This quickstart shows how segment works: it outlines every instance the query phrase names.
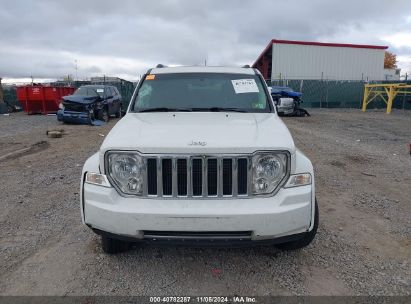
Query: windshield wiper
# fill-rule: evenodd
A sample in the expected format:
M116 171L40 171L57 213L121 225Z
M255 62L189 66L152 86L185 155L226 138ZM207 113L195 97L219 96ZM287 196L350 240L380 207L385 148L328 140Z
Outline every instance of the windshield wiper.
M243 112L243 113L247 112L246 110L238 108L222 107L212 107L208 108L192 108L189 110L195 111L199 111L199 112L203 111L208 112L206 111L215 112Z
M176 108L160 107L155 107L157 108L152 108L144 109L137 111L138 113L145 112L191 112L191 109Z
M137 113L146 112L193 112L191 111L200 112L247 112L246 110L238 108L222 107L215 107L205 108L207 107L201 108L175 108L161 107L157 107L155 108L142 109L136 112L139 112Z

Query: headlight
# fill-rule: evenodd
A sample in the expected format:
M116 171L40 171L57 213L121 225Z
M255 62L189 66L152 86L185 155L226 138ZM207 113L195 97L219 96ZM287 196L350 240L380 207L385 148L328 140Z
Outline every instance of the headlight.
M263 153L254 155L252 160L253 166L253 193L257 195L262 194L269 194L273 192L283 180L287 173L287 154L283 153Z
M59 103L59 109L64 110L64 106L63 103Z
M112 153L108 155L108 175L119 189L122 193L128 194L141 195L143 188L143 163L141 158L139 155L132 153Z

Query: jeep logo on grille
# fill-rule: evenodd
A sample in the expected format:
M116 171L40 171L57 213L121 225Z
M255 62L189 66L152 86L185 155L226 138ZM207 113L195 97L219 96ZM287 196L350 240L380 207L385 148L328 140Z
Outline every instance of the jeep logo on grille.
M203 141L195 141L193 140L189 143L187 144L190 146L206 146L207 144L207 142Z

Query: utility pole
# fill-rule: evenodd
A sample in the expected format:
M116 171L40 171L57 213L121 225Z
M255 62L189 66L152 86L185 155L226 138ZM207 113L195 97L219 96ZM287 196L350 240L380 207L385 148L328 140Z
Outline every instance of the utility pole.
M1 80L2 82L2 78L0 76L0 104L3 103L4 103L4 98L2 85Z
M73 60L75 61L75 74L76 72L75 77L76 75L75 81L78 81L78 72L77 74L78 70L78 63L77 59Z
M407 97L407 90L405 90L405 92L403 96L403 100L402 104L403 102L402 107L404 111L405 109L405 104ZM407 83L407 81L408 75L406 71L404 82L405 86Z

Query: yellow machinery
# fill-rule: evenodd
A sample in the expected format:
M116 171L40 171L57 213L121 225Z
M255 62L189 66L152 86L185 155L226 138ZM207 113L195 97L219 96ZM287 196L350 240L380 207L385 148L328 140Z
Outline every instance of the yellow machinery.
M407 89L411 89L411 85L407 85L403 83L392 83L390 84L365 84L364 91L364 96L362 106L362 111L365 112L368 104L379 96L385 102L387 106L386 113L388 114L391 112L394 99L399 94L410 94L411 96L411 91L407 91Z

